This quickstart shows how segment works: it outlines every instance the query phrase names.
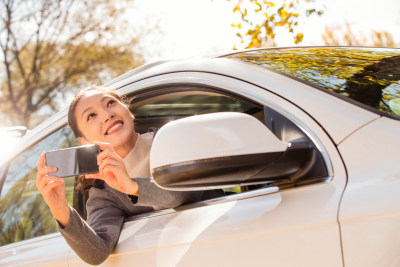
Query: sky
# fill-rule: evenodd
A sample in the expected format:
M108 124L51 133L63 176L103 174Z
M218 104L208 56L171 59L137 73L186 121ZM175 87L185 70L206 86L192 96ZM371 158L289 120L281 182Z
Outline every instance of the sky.
M232 22L238 21L238 14L233 14L233 3L224 0L135 0L133 13L130 17L130 22L138 27L150 29L141 40L144 51L145 61L150 62L162 59L173 59L204 55L211 55L231 51L234 45L240 49L240 40L236 35L235 28L231 27ZM359 32L369 35L372 30L385 30L393 34L396 42L400 44L400 0L316 0L315 5L324 9L324 16L311 16L298 27L304 34L304 39L301 45L324 45L320 35L324 32L326 26L334 27L349 24L355 33ZM294 46L292 39L287 33L280 33L276 41L278 46ZM158 23L159 31L151 28Z

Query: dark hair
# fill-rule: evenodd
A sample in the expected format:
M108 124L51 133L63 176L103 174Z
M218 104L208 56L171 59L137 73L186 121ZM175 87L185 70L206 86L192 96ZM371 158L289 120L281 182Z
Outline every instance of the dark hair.
M74 99L70 102L68 113L68 122L69 126L72 130L76 138L80 137L84 137L77 125L75 114L76 107L81 98L85 96L90 92L94 91L98 91L113 96L125 105L128 106L129 101L125 98L118 95L118 93L114 90L109 88L103 87L97 85L93 85L89 87L78 92L74 95ZM90 188L93 187L104 189L104 181L99 179L87 179L83 175L78 177L77 185L76 185L75 189L80 191L84 194L87 194Z
M75 190L79 191L83 194L87 195L91 187L100 188L98 189L103 189L105 188L104 183L105 183L103 180L99 179L85 178L84 174L77 177L77 179L75 189Z

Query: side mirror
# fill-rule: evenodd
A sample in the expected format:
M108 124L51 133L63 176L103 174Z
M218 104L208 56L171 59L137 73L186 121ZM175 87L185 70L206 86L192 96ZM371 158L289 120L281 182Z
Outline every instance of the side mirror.
M150 166L153 178L160 187L171 190L199 190L273 182L291 181L297 178L308 169L313 160L315 152L313 146L301 142L297 144L282 142L263 124L255 118L247 114L232 112L220 112L194 116L176 120L168 123L161 127L154 138L150 154Z

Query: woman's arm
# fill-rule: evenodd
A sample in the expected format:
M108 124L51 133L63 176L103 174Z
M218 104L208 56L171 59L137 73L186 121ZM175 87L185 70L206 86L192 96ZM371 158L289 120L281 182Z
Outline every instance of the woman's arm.
M114 195L106 190L91 188L89 194L89 198L87 202L87 209L88 217L86 223L73 208L70 208L71 212L71 220L67 227L64 228L59 224L59 230L67 242L79 257L87 263L96 265L102 263L111 253L119 237L121 229L125 216L124 210L118 205L118 201Z
M91 189L87 205L89 224L84 221L75 210L68 205L65 193L65 185L63 179L55 176L48 175L48 173L57 171L57 168L46 166L44 161L45 153L42 153L38 161L37 166L36 185L58 223L58 227L60 232L71 247L85 262L92 264L99 264L105 260L109 255L117 242L124 219L125 215L124 211L118 206L116 198L109 192L95 188Z
M190 203L199 201L202 199L203 191L172 191L163 189L159 187L149 178L134 178L138 185L139 189L139 195L137 199L137 205L142 206L150 206L157 210L176 207L186 203Z

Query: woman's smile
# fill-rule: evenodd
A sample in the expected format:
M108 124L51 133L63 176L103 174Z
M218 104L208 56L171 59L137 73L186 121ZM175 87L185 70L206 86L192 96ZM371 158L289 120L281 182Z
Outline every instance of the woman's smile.
M109 127L108 127L106 132L105 135L110 135L115 133L122 129L123 125L123 121L119 120L114 121Z

